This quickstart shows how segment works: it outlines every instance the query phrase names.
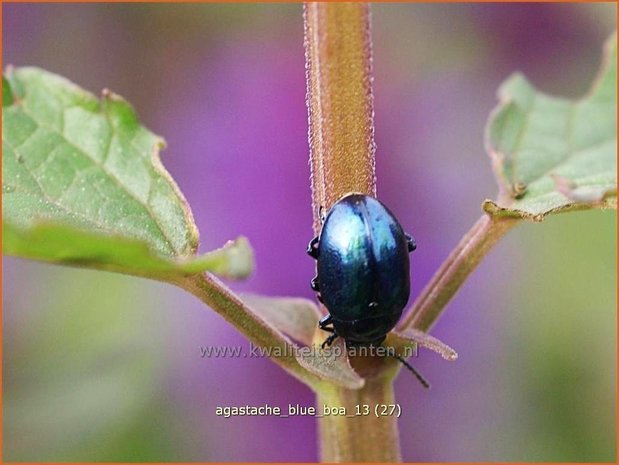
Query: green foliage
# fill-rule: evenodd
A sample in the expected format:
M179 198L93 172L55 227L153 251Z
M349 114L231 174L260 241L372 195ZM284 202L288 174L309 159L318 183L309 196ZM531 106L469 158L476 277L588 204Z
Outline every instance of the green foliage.
M244 238L197 258L198 232L185 199L158 159L164 141L142 126L128 102L105 90L101 101L62 78L32 67L9 71L3 79L3 250L8 254L57 263L110 270L169 281L194 294L242 331L254 345L271 349L281 349L284 355L272 357L277 363L318 392L329 392L334 385L350 390L363 389L368 378L391 380L396 362L392 359L361 375L351 367L347 357L331 357L325 351L301 352L293 340L305 345L315 345L316 322L321 313L314 303L303 299L247 296L242 300L209 274L198 274L206 270L232 277L246 276L251 268L251 249ZM548 213L576 209L613 207L616 203L616 48L612 37L608 44L603 69L590 95L576 103L539 94L520 74L509 79L498 92L502 104L492 113L487 130L487 143L500 189L499 199L485 202L484 211L497 216L541 220ZM448 361L458 358L454 349L406 324L386 340L398 351L416 344L439 353ZM449 283L437 281L443 290L450 289L449 296L429 305L434 321L474 267L466 264L476 252L480 261L487 248L463 247L463 259L453 264ZM334 346L345 351L341 338ZM493 228L482 230L479 234L492 234Z
M164 279L171 275L182 274L187 275L196 273L206 269L226 277L235 278L246 277L251 271L251 260L252 252L248 242L243 236L229 242L221 248L198 257L173 259L152 252L144 242L119 236L104 236L87 231L55 223L39 223L29 228L20 229L5 221L3 227L3 247L5 252L16 256L76 266L122 272L128 274Z
M5 236L2 247L5 253L33 259L98 268L153 277L174 273L186 274L209 270L233 277L245 277L252 268L252 254L246 240L240 239L235 247L224 247L213 256L195 257L198 244L198 233L190 209L180 191L158 159L165 142L140 124L132 107L122 98L106 90L100 100L61 77L36 68L9 69L3 79L3 229Z
M317 326L317 322L322 315L320 311L314 302L307 299L299 298L273 297L269 297L251 294L243 294L242 297L244 302L252 307L254 311L283 333L295 340L309 346L313 341Z
M500 88L498 94L501 102L492 114L487 127L487 150L491 157L500 191L499 200L484 202L484 211L494 215L506 215L541 221L545 215L566 210L616 207L616 148L617 68L616 35L607 41L602 68L591 91L582 100L572 101L548 96L534 89L522 75L514 74Z
M7 80L6 80L3 75L2 80L2 105L4 106L8 106L12 104L13 100L10 86Z

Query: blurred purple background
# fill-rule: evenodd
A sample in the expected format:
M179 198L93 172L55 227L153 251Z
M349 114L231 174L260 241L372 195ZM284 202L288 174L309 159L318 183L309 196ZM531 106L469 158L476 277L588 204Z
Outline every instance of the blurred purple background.
M301 5L131 4L4 4L4 64L38 66L61 74L95 93L106 86L132 101L145 125L166 138L168 147L161 157L191 204L201 235L201 251L207 251L242 233L249 238L256 252L257 271L247 282L230 284L235 290L313 298L309 285L314 265L303 251L312 235L309 179ZM216 405L313 404L313 394L267 359L200 359L199 345L248 345L236 330L194 298L174 288L127 277L4 259L5 378L4 459L36 461L106 460L123 461L316 461L316 422L310 418L216 418ZM460 351L460 359L453 365L426 351L414 363L431 381L434 389L426 393L405 373L396 382L396 396L404 411L399 423L405 461L615 461L616 215L608 211L561 215L541 225L522 224L493 251L447 309L433 333ZM417 295L452 247L480 215L480 202L497 191L482 141L485 119L496 103L495 90L512 71L521 70L543 91L569 97L582 96L598 68L602 43L614 28L616 6L609 4L377 4L373 9L378 194L417 240L418 248L413 257L413 296Z

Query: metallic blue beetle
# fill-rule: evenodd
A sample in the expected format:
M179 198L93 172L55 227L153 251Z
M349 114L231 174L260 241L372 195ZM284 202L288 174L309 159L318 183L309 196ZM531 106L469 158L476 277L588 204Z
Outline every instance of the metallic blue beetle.
M322 346L329 345L339 336L343 337L348 345L380 345L388 333L397 323L409 298L410 286L409 253L416 249L414 238L404 232L396 218L382 203L370 196L359 194L349 194L334 204L324 220L319 236L313 239L308 246L308 254L317 260L317 275L311 282L312 289L318 292L318 298L331 313L319 321L319 328L331 333Z

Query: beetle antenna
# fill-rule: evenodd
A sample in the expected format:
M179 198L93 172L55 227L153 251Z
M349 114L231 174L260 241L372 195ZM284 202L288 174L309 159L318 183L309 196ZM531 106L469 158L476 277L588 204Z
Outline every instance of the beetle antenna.
M407 362L404 358L397 354L392 354L391 356L399 361L409 370L413 373L413 374L423 386L425 388L429 389L430 385L428 381L411 365Z

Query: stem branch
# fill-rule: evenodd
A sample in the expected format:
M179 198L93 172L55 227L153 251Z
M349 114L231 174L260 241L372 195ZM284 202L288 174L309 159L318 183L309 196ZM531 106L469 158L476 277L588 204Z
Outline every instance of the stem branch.
M414 302L411 310L398 327L405 328L414 328L427 332L439 317L448 303L488 252L509 230L519 222L518 218L494 217L484 213L452 251Z
M319 390L317 400L317 412L321 413L325 405L332 408L339 406L344 407L348 415L355 415L359 409L360 416L350 417L335 415L323 416L319 421L319 438L321 446L321 457L323 462L401 462L398 427L397 429L396 414L377 417L374 410L376 405L395 405L392 376L389 377L373 378L367 379L364 388L359 390L350 390L331 385L326 389Z
M353 192L376 196L373 103L371 84L371 42L369 18L369 5L365 3L349 3L311 2L304 6L307 94L314 230L317 235L321 227L321 215L344 195ZM344 406L348 415L355 415L356 405L367 405L373 411L367 416L326 416L319 419L321 459L328 462L376 461L391 462L400 460L397 420L395 416L376 417L373 410L377 404L394 404L392 383L395 370L372 371L372 361L350 360L357 370L367 368L366 384L359 390L347 389L325 382L318 390L318 408Z
M271 357L272 360L298 379L314 389L323 381L300 365L294 354L294 345L288 338L264 321L236 295L214 276L208 273L186 276L180 278L167 280L194 295L226 319L251 341L254 345L265 348L275 353L279 352L283 356Z

